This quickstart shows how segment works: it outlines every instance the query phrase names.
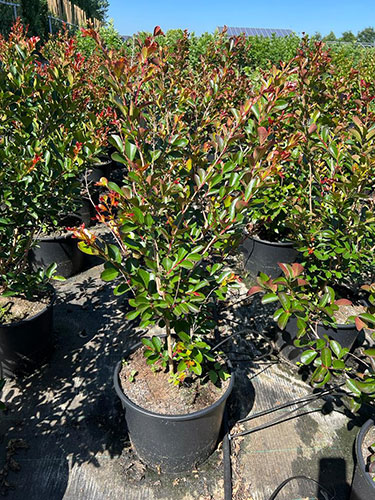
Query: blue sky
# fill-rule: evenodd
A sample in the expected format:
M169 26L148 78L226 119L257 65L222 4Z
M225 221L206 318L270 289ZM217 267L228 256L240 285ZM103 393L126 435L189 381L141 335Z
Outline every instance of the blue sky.
M114 19L115 26L121 34L130 35L141 30L151 31L155 25L160 25L165 30L175 28L186 28L199 34L206 31L211 32L218 26L226 24L228 26L270 28L288 28L300 33L304 31L311 34L318 30L324 35L332 30L338 35L347 30L351 30L355 33L368 26L375 26L375 11L374 0L242 0L158 0L110 0L109 17Z

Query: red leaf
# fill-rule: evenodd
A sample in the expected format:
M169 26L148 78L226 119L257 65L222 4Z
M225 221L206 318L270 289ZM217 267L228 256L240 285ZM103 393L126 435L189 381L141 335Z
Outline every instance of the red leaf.
M296 277L304 273L304 267L299 263L293 263L292 266L293 273L293 277Z
M278 265L282 270L285 276L290 277L291 277L290 271L287 266L286 264L279 262L277 263Z
M308 285L308 281L304 279L300 278L298 278L297 281L298 285L301 286Z
M352 305L352 302L350 300L346 299L339 299L335 301L335 304L338 305Z
M261 291L262 291L262 287L257 285L253 286L248 292L247 295L250 296Z
M317 127L316 123L314 123L311 125L310 126L308 130L309 135L310 134L314 133L317 129Z
M354 123L356 124L359 129L363 128L363 124L359 118L360 117L355 116L352 118Z
M164 34L160 27L161 26L156 26L154 29L153 35L154 37L157 36L164 36Z
M356 317L355 320L356 327L358 331L360 331L367 326L359 317Z
M266 128L264 127L259 127L258 130L258 134L260 142L260 146L262 146L265 142L268 136L268 133Z

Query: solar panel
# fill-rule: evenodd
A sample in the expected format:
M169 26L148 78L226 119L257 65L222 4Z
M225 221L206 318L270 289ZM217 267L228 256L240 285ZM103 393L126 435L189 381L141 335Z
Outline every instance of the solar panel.
M267 28L269 29L261 28L249 28L231 27L227 27L227 36L238 36L245 33L245 36L256 36L261 37L272 38L272 36L280 37L284 37L289 36L294 32L289 29L275 29ZM221 33L225 28L220 26L219 25L218 29Z

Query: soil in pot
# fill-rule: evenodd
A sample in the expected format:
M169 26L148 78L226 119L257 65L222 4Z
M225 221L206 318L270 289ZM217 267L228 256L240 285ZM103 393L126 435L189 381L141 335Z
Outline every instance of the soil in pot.
M14 297L6 297L0 296L0 325L7 324L24 320L34 316L41 312L51 302L51 296L39 296L31 300L21 297L16 296Z
M203 409L215 403L224 393L229 385L229 379L223 382L219 388L209 380L203 384L199 378L193 379L179 387L174 385L168 381L169 377L168 373L162 370L156 372L152 372L149 365L146 364L142 349L137 350L131 354L126 363L124 363L119 375L121 386L124 392L131 401L136 404L153 412L166 415L180 415L192 413Z
M30 300L23 297L0 297L0 310L3 309L3 314L0 318L0 377L13 377L17 375L25 375L30 373L46 359L52 351L53 307L55 295L53 289L44 295L39 295Z

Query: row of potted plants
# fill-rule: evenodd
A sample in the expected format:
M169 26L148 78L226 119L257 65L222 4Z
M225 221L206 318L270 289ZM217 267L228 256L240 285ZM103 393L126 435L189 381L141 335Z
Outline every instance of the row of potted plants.
M319 388L335 377L344 377L353 411L364 401L371 401L375 393L372 349L365 351L356 372L345 363L350 349L332 334L337 330L336 312L357 300L360 280L365 277L370 306L353 315L358 329L375 323L371 308L374 230L373 217L373 122L372 83L343 80L321 43L312 48L306 39L295 59L263 73L259 87L233 64L241 39L211 47L216 59L202 57L199 73L186 64L186 37L182 35L173 52L162 42L161 28L156 28L153 36L136 42L139 49L129 59L120 51L108 50L94 30L84 30L97 44L95 78L90 80L89 63L75 51L74 42L65 36L43 48L43 60L36 48L37 39L27 39L18 26L8 41L1 40L0 96L3 106L0 136L5 146L0 153L3 167L0 218L2 300L17 294L32 301L45 290L45 280L56 272L53 265L43 272L29 270L27 255L38 231L54 227L76 199L77 180L91 158L97 157L106 135L114 151L112 159L123 166L123 181L116 183L104 177L97 184L105 190L95 208L96 218L113 236L112 244L102 240L83 224L72 229L81 251L104 259L103 281L115 281L115 295L128 294L131 310L126 319L138 321L141 329L161 326L166 336L144 338L141 345L115 368L115 386L126 409L130 434L138 454L153 466L175 471L186 470L207 457L215 447L225 404L233 386L233 374L223 354L217 353L209 341L217 301L225 300L238 278L227 266L228 257L246 237L292 241L295 255L281 265L284 277L271 277L262 272L250 293L264 292L263 302L280 302L274 317L281 329L294 329L301 363L315 365L311 383ZM157 399L164 400L164 406L153 409L142 408L139 389L145 381L155 381ZM8 304L3 301L4 318L9 318ZM114 106L105 112L100 108L110 103ZM171 400L179 413L172 416ZM1 334L14 341L15 333ZM145 430L137 430L141 420ZM154 449L164 451L155 456Z

